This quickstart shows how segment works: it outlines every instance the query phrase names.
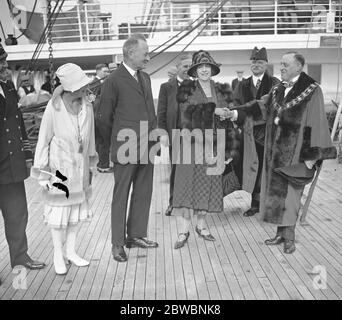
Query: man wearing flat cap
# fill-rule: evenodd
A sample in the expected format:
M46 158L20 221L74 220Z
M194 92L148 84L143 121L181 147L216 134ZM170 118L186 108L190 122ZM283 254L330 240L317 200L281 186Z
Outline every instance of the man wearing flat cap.
M247 216L252 216L259 212L260 202L260 195L261 177L263 162L265 131L265 121L261 119L254 119L251 117L247 117L239 125L243 127L243 151L242 172L242 189L252 194L251 207L242 215ZM256 46L251 53L251 66L252 76L240 82L234 91L235 104L239 106L255 99L259 99L270 91L273 86L280 82L277 78L270 76L267 71L268 60L267 56L267 52L264 47L259 50Z
M28 247L26 233L26 229L28 218L28 214L24 181L29 175L29 170L32 165L33 158L21 113L18 108L18 100L15 88L12 82L6 80L7 72L7 54L0 43L0 210L3 216L5 228L5 235L8 243L11 263L12 267L22 265L30 269L39 269L44 268L45 264L31 259L27 253Z

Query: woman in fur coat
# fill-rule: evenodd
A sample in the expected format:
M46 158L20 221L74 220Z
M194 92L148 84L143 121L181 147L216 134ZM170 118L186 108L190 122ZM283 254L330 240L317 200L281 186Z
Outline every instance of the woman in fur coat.
M223 206L222 172L213 175L208 174L207 170L210 166L203 158L208 159L202 154L195 154L196 143L204 145L202 141L198 141L196 135L196 139L191 139L191 163L186 163L185 156L182 145L180 149L180 163L176 167L174 194L173 202L174 214L181 216L180 231L177 242L175 244L175 249L182 248L187 241L190 234L189 231L191 213L197 216L197 224L195 229L198 235L209 241L214 241L215 239L208 229L206 223L205 218L208 213L222 212ZM211 80L211 77L217 75L220 71L219 66L213 59L208 52L201 50L193 54L192 64L188 71L189 76L198 79L194 81L189 80L183 82L178 92L177 99L180 106L181 118L181 125L182 129L189 129L191 133L198 129L205 143L207 142L204 134L204 130L209 129L214 129L219 127L220 122L227 113L228 105L225 94L220 88L218 84ZM228 144L230 149L227 157L236 159L238 147L237 138L232 124L229 120L229 127L230 131L225 136L229 139ZM183 135L183 145L185 140ZM213 154L215 154L215 145L214 150Z
M43 188L43 198L45 202L44 217L46 225L50 226L54 248L54 266L57 274L65 274L67 271L65 259L80 267L86 266L90 263L78 256L75 251L75 246L77 231L77 226L80 221L87 220L92 216L88 202L91 190L91 175L90 168L96 168L97 156L95 149L94 132L94 121L92 105L86 100L87 86L91 80L87 77L80 67L71 63L60 66L56 73L61 82L61 86L57 88L47 106L42 119L34 161L34 165L31 170L31 176L37 179L39 183ZM65 257L62 248L64 231L66 235L66 244Z

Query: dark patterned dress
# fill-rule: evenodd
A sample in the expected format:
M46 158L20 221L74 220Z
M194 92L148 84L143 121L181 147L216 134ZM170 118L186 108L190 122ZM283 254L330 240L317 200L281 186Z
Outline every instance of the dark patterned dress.
M191 164L177 164L176 167L173 204L174 209L172 214L181 214L188 209L192 209L194 214L206 212L223 212L223 200L222 179L222 175L207 175L207 171L208 165L204 164L195 164L195 143L191 142ZM189 105L193 105L195 108L200 106L200 104L211 102L215 103L216 107L227 107L227 104L219 93L215 89L214 82L211 82L212 96L213 97L207 98L204 93L198 82L195 90L190 98L187 102L180 105L182 123L184 117L184 113ZM181 145L181 153L183 149Z

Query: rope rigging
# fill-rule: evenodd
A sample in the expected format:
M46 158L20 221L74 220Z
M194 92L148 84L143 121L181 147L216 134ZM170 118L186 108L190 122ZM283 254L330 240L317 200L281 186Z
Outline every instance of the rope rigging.
M216 14L220 11L227 1L228 0L222 0L215 9L210 12L208 16L203 19L194 27L187 31L186 34L173 43L169 45L165 48L152 57L151 56L151 60L174 45L184 38L204 23L204 25L200 30L196 36L174 57L166 63L149 74L150 76L154 74L162 69L172 62L188 48L194 41L204 30L209 23L214 19ZM204 11L204 15L205 14L209 13L206 11Z

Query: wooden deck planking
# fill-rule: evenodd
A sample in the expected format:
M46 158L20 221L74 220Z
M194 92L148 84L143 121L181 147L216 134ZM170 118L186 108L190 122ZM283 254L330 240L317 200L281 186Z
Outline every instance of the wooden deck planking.
M90 267L80 268L71 265L66 276L55 276L52 260L53 254L50 232L43 223L42 214L43 207L39 197L39 187L33 179L26 180L27 196L30 216L27 230L30 254L35 258L49 262L44 270L38 272L27 271L27 290L15 290L12 286L13 274L9 264L7 244L5 240L3 224L0 224L0 272L3 283L0 288L0 299L61 299L156 299L160 300L175 299L181 300L214 299L302 299L334 300L342 298L342 235L341 198L342 192L339 188L342 168L333 161L329 161L324 166L309 211L306 225L297 227L297 251L292 255L283 254L282 246L269 247L264 245L264 240L275 235L275 227L267 224L260 224L256 217L246 218L242 216L242 212L249 207L250 195L244 192L237 192L225 198L225 212L207 217L208 226L217 241L207 243L194 232L197 219L193 219L188 244L179 250L172 249L178 235L177 216L164 216L168 201L169 165L155 165L154 190L150 215L148 237L159 242L159 248L146 250L134 248L126 251L129 256L128 263L117 263L111 258L110 211L113 183L113 175L100 174L94 178L94 193L90 203L95 215L91 222L83 224L79 231L77 252L91 262ZM314 290L312 269L317 265L326 266L328 277L326 290Z

